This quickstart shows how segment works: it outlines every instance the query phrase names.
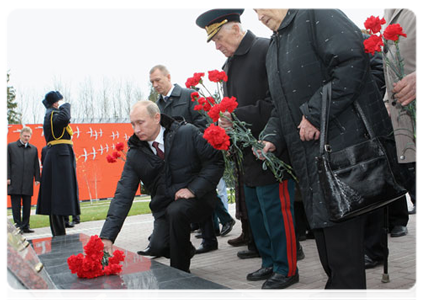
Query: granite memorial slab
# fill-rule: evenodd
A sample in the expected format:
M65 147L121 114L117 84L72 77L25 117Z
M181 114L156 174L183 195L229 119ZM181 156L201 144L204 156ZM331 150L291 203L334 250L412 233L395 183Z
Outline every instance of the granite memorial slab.
M83 247L89 241L90 236L81 233L54 237L35 239L23 242L26 246L25 255L20 250L23 238L17 234L13 235L14 226L10 224L9 231L13 230L6 239L12 241L12 237L16 236L15 246L10 246L10 242L6 243L6 261L19 256L21 274L6 263L9 277L6 276L6 286L17 285L22 289L15 289L14 295L10 295L10 299L66 299L79 300L106 299L110 300L117 299L148 300L187 299L210 299L217 300L258 299L251 296L168 266L118 247L113 248L124 251L125 257L121 273L117 275L103 276L91 279L78 278L76 274L72 274L66 261L69 256L84 252ZM42 264L41 270L37 272L33 267Z

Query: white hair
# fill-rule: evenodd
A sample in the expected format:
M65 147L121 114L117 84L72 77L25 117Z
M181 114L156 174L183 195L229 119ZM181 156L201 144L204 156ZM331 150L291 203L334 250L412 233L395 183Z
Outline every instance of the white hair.
M222 26L221 30L225 30L228 31L232 29L235 25L238 26L241 34L244 34L245 32L242 27L242 24L240 22L236 22L232 21L227 23Z

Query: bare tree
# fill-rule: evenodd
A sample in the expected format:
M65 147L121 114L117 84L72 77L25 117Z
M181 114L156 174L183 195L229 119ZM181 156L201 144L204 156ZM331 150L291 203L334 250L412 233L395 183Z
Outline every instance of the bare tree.
M110 95L110 81L109 79L104 77L102 83L102 87L100 93L100 100L99 98L100 110L99 108L101 118L108 118L109 116L109 107L110 103L109 99Z
M113 99L112 104L113 102L113 108L112 117L115 118L121 118L122 114L121 112L122 102L122 90L123 90L121 81L117 82L114 86L115 87L113 95Z
M79 119L80 118L94 118L95 116L94 117L95 112L94 111L95 93L92 82L91 78L87 78L84 82L80 84L79 97L79 101L78 105L82 110L80 114L78 114Z

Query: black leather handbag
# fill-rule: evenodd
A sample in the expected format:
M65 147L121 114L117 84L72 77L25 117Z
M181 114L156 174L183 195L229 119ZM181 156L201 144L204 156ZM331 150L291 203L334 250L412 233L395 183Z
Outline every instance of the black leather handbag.
M328 143L328 123L331 98L331 81L323 87L321 124L320 129L320 156L316 157L319 180L327 204L330 220L336 222L343 221L376 209L386 205L405 195L407 191L397 182L394 173L397 167L395 143L392 138L384 137L376 137L358 102L354 102L355 108L362 120L371 139L335 152L331 151L331 147Z

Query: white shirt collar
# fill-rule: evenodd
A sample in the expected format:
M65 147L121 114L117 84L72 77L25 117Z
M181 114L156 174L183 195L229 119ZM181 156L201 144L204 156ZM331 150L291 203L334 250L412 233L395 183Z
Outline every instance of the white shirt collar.
M157 154L156 151L156 150L152 145L155 141L159 143L159 147L164 153L164 134L165 128L162 126L161 125L160 131L158 135L154 141L148 141L148 143L153 152L153 153Z
M24 145L25 148L28 147L29 143L25 143L21 141L23 140L19 139L19 141L20 141L22 145Z
M166 94L165 96L170 97L174 88L174 85L172 85L172 86L168 93L167 92L167 96ZM162 97L164 98L164 96Z

